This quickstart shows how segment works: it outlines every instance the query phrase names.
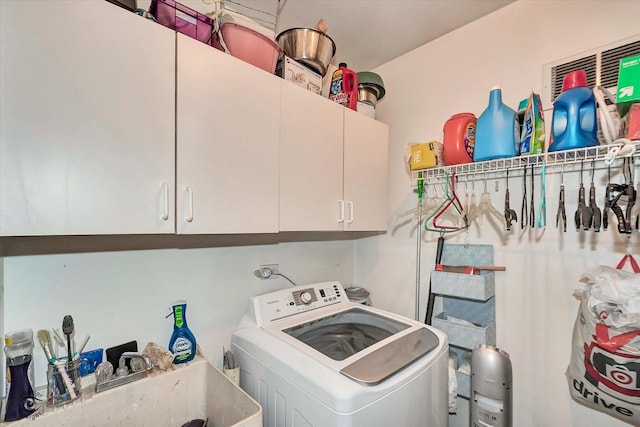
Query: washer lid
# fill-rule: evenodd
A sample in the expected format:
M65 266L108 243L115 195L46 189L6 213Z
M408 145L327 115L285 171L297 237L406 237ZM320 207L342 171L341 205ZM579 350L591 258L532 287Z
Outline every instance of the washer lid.
M425 328L421 328L392 341L386 345L370 353L349 365L343 368L340 372L344 375L356 381L366 385L375 385L380 383L387 378L424 355L431 351L439 345L439 339L434 333Z

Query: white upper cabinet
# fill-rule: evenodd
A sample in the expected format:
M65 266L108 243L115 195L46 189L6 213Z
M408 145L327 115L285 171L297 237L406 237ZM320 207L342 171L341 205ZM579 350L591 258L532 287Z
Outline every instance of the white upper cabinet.
M282 82L282 110L280 174L280 231L381 231L387 229L388 130L388 126L296 86L288 82Z
M104 1L0 1L0 235L52 235L155 233L175 233L174 205L175 118L175 35L159 25Z
M274 233L278 231L278 193L280 98L280 78L178 33L177 55L177 229L179 234L246 233Z
M287 81L282 81L282 102L280 162L280 231L322 231L341 230L344 219L343 180L343 106L303 89Z
M388 171L388 126L352 110L345 108L344 135L344 189L345 211L344 230L353 231L379 231L387 229Z

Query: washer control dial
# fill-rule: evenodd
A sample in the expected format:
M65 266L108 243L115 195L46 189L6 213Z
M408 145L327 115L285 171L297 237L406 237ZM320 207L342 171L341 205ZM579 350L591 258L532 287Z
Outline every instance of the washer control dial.
M318 301L316 294L316 291L312 288L305 288L307 289L302 289L298 291L294 291L292 295L296 306L311 306ZM309 307L304 307L305 311Z
M300 294L300 298L302 303L306 305L310 304L313 300L313 297L310 292L306 291Z

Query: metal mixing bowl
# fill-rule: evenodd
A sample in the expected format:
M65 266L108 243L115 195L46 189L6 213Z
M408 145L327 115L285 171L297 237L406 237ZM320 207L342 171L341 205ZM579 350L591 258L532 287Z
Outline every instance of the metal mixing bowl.
M373 86L362 86L358 85L358 101L362 102L367 103L375 107L378 100L379 92L377 88Z
M358 76L358 85L368 87L376 91L377 100L381 100L385 95L385 90L383 80L377 73L366 71L356 73Z
M332 39L324 33L314 29L308 28L292 28L279 33L276 38L276 41L285 54L291 58L302 63L323 76L326 74L328 66L336 51L336 46Z

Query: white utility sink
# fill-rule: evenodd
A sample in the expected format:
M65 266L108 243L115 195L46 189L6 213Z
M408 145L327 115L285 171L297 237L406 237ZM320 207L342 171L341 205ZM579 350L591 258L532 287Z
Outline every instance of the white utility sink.
M146 378L98 393L94 393L95 385L84 387L82 397L76 401L56 408L46 408L44 412L38 416L10 423L11 427L18 426L48 426L65 427L92 426L179 427L191 420L208 418L208 427L262 427L262 407L201 356L197 356L193 361L182 365L176 365L176 370L164 372L155 368Z

